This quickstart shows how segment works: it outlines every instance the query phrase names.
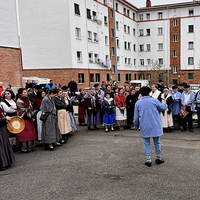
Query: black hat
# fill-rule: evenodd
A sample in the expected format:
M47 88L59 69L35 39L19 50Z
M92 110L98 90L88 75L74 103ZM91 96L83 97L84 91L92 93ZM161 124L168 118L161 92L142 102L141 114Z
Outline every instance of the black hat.
M185 82L184 82L180 85L185 86L188 84Z
M95 84L94 87L98 87L99 85L100 84Z
M177 89L178 87L174 85L173 87L172 85L172 89Z
M62 90L66 90L70 87L66 86L62 86L61 88Z
M32 88L34 88L38 90L42 88L40 85L36 85Z
M184 88L189 88L191 86L189 85L184 85Z
M164 81L160 79L159 82L160 84L160 82L164 82Z

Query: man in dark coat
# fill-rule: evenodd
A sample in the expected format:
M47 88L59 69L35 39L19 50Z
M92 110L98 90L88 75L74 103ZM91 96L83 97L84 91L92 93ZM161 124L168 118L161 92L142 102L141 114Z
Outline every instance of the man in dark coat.
M164 81L163 80L159 80L158 87L157 89L160 91L161 91L162 94L164 91L165 86L164 85Z
M34 107L37 93L40 88L41 90L41 86L39 85L35 85L33 89L35 90L33 92L28 94L28 98L31 103L33 107L33 111L35 108Z
M75 92L77 88L77 84L74 80L74 78L71 78L71 80L68 85L69 89L70 87L71 96L75 96Z

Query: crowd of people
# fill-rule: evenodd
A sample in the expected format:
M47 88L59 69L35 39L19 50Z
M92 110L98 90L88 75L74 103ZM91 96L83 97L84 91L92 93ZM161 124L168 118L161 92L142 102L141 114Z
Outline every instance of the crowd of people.
M115 125L121 131L128 127L132 130L135 129L142 129L147 125L139 124L137 119L139 115L135 109L139 109L141 113L142 108L138 108L137 103L147 95L153 99L157 99L156 104L159 102L164 103L167 107L159 110L162 128L168 132L175 128L175 118L177 120L179 127L183 132L187 130L186 124L188 121L189 129L193 133L193 122L192 115L195 108L193 103L196 99L197 105L198 117L200 114L200 93L194 94L190 89L189 85L185 83L179 86L173 86L170 93L169 88L165 87L161 79L157 85L146 86L149 90L142 93L142 89L139 84L132 88L127 81L123 87L116 82L112 85L102 82L101 89L99 84L95 84L94 87L90 87L88 93L82 88L79 89L79 95L76 95L77 85L73 78L67 86L56 87L52 80L43 88L35 83L27 82L26 88L19 88L16 96L11 88L3 89L2 84L0 86L1 92L0 115L0 170L6 170L11 164L15 162L14 156L8 136L12 137L16 137L15 145L20 148L22 153L28 153L34 151L35 141L38 141L40 144L45 145L47 150L53 150L57 146L61 146L66 143L72 132L78 131L77 125L74 112L73 103L78 101L78 118L79 126L87 125L88 130L100 129L99 125L103 126L106 132L110 131L115 131ZM6 125L12 118L17 116L23 119L25 123L25 129L15 136L7 130ZM182 108L187 114L185 118L180 118L180 112ZM32 87L33 91L27 90ZM150 142L145 140L145 143Z

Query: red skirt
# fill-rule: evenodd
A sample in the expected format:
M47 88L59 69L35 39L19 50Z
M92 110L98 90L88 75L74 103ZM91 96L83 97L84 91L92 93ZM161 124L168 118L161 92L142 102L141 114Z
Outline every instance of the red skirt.
M34 123L32 123L26 120L26 119L22 119L25 121L25 127L23 131L17 135L18 141L21 142L31 141L37 139L37 136L35 128Z
M78 111L79 115L79 119L84 119L84 107L80 106L79 107Z

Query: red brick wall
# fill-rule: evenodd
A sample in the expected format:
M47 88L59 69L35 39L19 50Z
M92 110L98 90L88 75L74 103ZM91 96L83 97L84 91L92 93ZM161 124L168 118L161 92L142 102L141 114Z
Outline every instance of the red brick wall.
M14 87L21 87L22 79L22 75L21 58L21 54L20 49L8 48L0 47L0 71L1 69L0 76L0 81L3 82L3 86L6 88L8 84L11 84L13 88Z

